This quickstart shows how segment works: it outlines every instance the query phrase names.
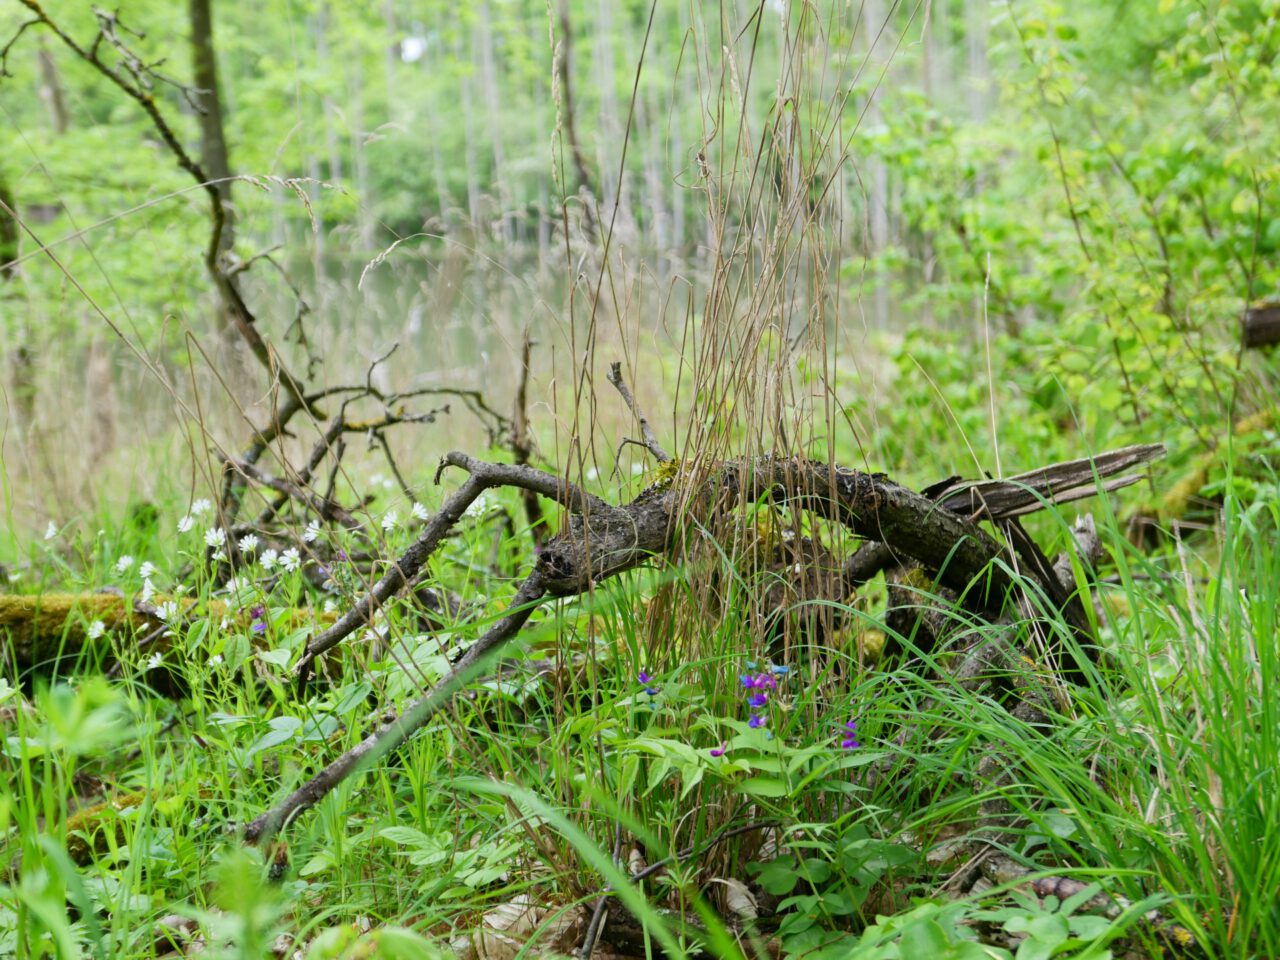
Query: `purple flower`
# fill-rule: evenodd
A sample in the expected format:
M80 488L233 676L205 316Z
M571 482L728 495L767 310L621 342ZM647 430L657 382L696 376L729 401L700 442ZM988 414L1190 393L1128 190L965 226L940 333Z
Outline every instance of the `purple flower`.
M652 678L645 670L641 670L637 677L638 682L644 686L644 692L650 696L656 696L660 689L652 684Z
M266 613L266 608L260 604L252 607L250 611L252 619L251 630L256 633L263 633L267 630Z
M251 630L256 633L264 633L267 629L267 625L264 621L256 620L251 624Z
M763 691L757 691L748 698L748 703L751 708L758 709L765 707L768 703L768 693Z
M755 675L747 674L740 675L740 681L743 687L748 690L777 690L777 681L771 674L763 672Z
M845 734L841 741L841 745L842 749L849 750L858 748L862 745L856 738L857 723L856 720L850 720L844 726Z
M724 756L727 750L727 746L723 741L718 747L710 749L710 755L713 757L720 757Z
M765 725L766 721L764 717L757 713L753 713L749 719L748 724L751 729L756 729Z

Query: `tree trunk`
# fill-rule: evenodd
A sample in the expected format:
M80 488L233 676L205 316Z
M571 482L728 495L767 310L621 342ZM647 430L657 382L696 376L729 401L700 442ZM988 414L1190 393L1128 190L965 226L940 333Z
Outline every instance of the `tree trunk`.
M37 50L37 55L41 77L40 96L45 102L49 112L51 125L58 136L64 134L69 127L69 116L57 66L42 37Z
M224 130L223 111L218 84L211 5L212 0L190 0L189 7L194 83L197 89L195 93L200 110L201 146L201 163L206 173L216 184L216 188L227 208L227 215L219 243L219 254L229 250L234 242L233 211L231 207L231 174Z

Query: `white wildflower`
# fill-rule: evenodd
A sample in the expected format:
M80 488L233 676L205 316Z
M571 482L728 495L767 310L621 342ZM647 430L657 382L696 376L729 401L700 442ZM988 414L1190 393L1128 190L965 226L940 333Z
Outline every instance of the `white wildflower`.
M215 667L219 665L223 662L223 656L220 654L216 654L209 659L208 664L211 667Z
M596 481L599 477L599 472L596 467L592 467L587 470L585 478L589 481Z
M49 521L44 536L44 540L50 540L57 536L58 532L57 526L53 521Z
M276 564L279 558L279 552L273 549L269 549L264 552L260 558L260 563L264 569L270 571Z
M180 533L187 533L194 527L194 518L189 514L180 519L177 525L177 531Z
M390 511L383 516L381 523L381 527L386 532L390 532L395 529L398 517L396 511Z
M230 617L223 616L220 621L219 625L221 630L225 631L229 629L231 625Z
M300 553L297 548L291 548L283 553L280 559L281 566L287 571L295 571L299 569L301 565Z
M159 572L154 564L149 561L144 561L139 569L139 576L145 580L153 577Z
M160 603L157 607L157 611L161 619L166 621L170 621L176 618L178 613L179 608L176 601L171 600Z
M309 543L315 542L320 535L320 526L318 521L313 519L308 524L303 534L303 540Z
M103 621L99 620L94 620L88 627L86 634L89 639L97 639L103 636L105 632L105 625Z
M161 665L163 661L163 655L158 651L151 655L146 664L146 669L149 670L155 669Z
M204 537L205 542L208 547L215 548L221 547L225 544L226 538L225 531L217 527L206 530Z
M327 614L334 613L337 609L337 602L332 598L326 598L323 605L323 612Z
M156 593L156 589L151 579L145 579L140 599L142 603L149 603Z
M134 564L134 558L130 555L122 555L117 561L115 565L115 569L117 573L123 573L129 569Z
M482 493L470 504L464 512L464 516L473 517L478 517L484 514L488 507L488 500Z
M212 510L212 504L210 500L206 498L200 498L195 501L190 508L190 512L192 516L200 516Z
M233 595L251 588L253 584L251 578L231 576L228 580L226 586L227 590Z
M246 553L254 551L260 542L258 537L252 533L248 533L239 540L238 545L240 551Z
M419 502L415 502L412 507L412 516L419 521L426 521L429 515L425 506Z

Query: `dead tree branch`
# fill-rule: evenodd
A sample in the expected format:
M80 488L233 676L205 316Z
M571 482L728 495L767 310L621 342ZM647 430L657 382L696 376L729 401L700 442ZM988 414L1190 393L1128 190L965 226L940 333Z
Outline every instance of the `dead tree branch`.
M477 460L462 452L452 452L443 457L436 477L448 466L460 467L469 473L469 477L428 521L418 539L372 588L366 596L331 627L317 636L309 643L297 669L300 686L305 686L316 658L368 622L378 607L385 603L419 572L469 506L484 490L498 486L510 486L532 491L559 503L571 512L581 515L602 515L615 513L616 509L602 499L586 493L567 481L526 466L495 464Z
M410 705L401 716L385 723L273 808L257 817L245 828L244 837L248 843L259 843L270 840L280 829L298 815L313 806L337 785L366 765L401 745L447 704L455 694L477 675L487 657L514 636L526 622L545 591L536 571L526 579L517 592L505 616L497 622L457 661L452 670L422 697Z

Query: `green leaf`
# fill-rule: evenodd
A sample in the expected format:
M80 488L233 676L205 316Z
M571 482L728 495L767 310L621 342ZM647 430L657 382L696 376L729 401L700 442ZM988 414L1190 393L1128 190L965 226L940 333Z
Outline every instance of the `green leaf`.
M753 777L738 783L738 788L743 792L749 795L764 798L777 798L787 796L789 792L787 785L781 779L765 777Z

